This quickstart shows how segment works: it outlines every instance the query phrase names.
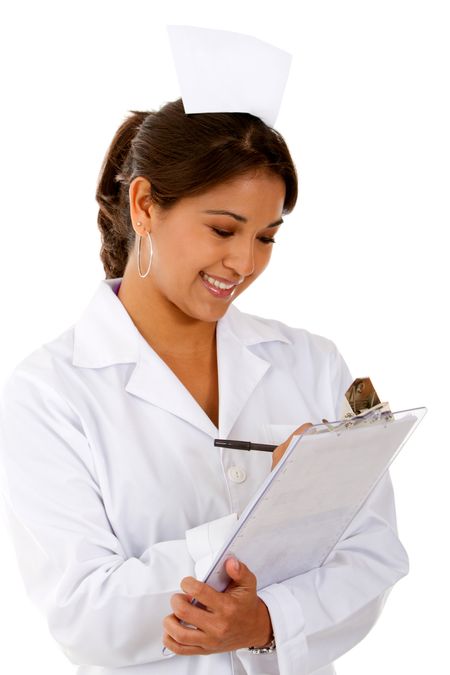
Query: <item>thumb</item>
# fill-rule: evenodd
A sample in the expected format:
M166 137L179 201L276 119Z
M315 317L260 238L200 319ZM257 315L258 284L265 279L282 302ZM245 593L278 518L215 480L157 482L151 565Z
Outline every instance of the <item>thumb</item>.
M251 585L252 581L250 577L254 576L247 567L246 565L239 561L234 557L227 558L225 565L226 571L230 578L238 585L242 586Z

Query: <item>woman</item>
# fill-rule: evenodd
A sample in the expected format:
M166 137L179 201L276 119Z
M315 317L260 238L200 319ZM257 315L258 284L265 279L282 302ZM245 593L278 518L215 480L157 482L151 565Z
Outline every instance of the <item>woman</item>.
M259 118L247 113L185 114L181 99L150 113L134 112L119 128L105 158L97 189L102 246L101 257L106 275L80 320L53 341L36 350L17 366L3 389L1 442L5 505L21 571L30 597L46 617L52 634L81 675L173 673L180 674L335 673L331 662L360 641L375 623L392 585L408 572L408 557L397 535L392 485L387 473L322 567L256 592L257 579L243 562L230 560L226 566L232 582L222 595L198 580L240 513L286 448L289 435L325 418L338 419L345 391L353 379L332 341L303 330L240 312L231 304L267 267L282 215L293 210L297 196L296 171L283 138ZM218 436L281 444L274 455L215 449L213 439ZM267 647L267 651L255 654L251 647ZM189 604L194 596L205 608ZM163 645L176 656L165 656Z

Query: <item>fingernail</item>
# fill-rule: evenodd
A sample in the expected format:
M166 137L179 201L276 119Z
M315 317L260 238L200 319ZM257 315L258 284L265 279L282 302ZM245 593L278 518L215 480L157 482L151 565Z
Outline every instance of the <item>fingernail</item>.
M239 561L235 558L233 560L233 566L235 570L235 571L239 571L240 567Z

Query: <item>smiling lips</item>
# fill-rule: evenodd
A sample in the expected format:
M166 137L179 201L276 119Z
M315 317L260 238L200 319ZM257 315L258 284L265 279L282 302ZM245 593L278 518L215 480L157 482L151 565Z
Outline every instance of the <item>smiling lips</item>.
M200 272L200 276L205 287L216 297L221 297L225 298L229 297L234 293L238 283L232 282L233 283L221 281L215 278L208 275L204 272Z

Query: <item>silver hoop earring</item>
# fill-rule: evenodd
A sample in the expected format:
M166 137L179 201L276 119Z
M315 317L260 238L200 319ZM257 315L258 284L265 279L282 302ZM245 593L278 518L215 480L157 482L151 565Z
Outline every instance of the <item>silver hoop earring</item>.
M150 232L146 232L148 237L150 246L150 258L148 268L144 275L141 273L140 264L140 253L142 236L138 235L139 237L137 255L137 262L138 272L141 278L145 278L149 274L152 263L153 253L153 247Z

